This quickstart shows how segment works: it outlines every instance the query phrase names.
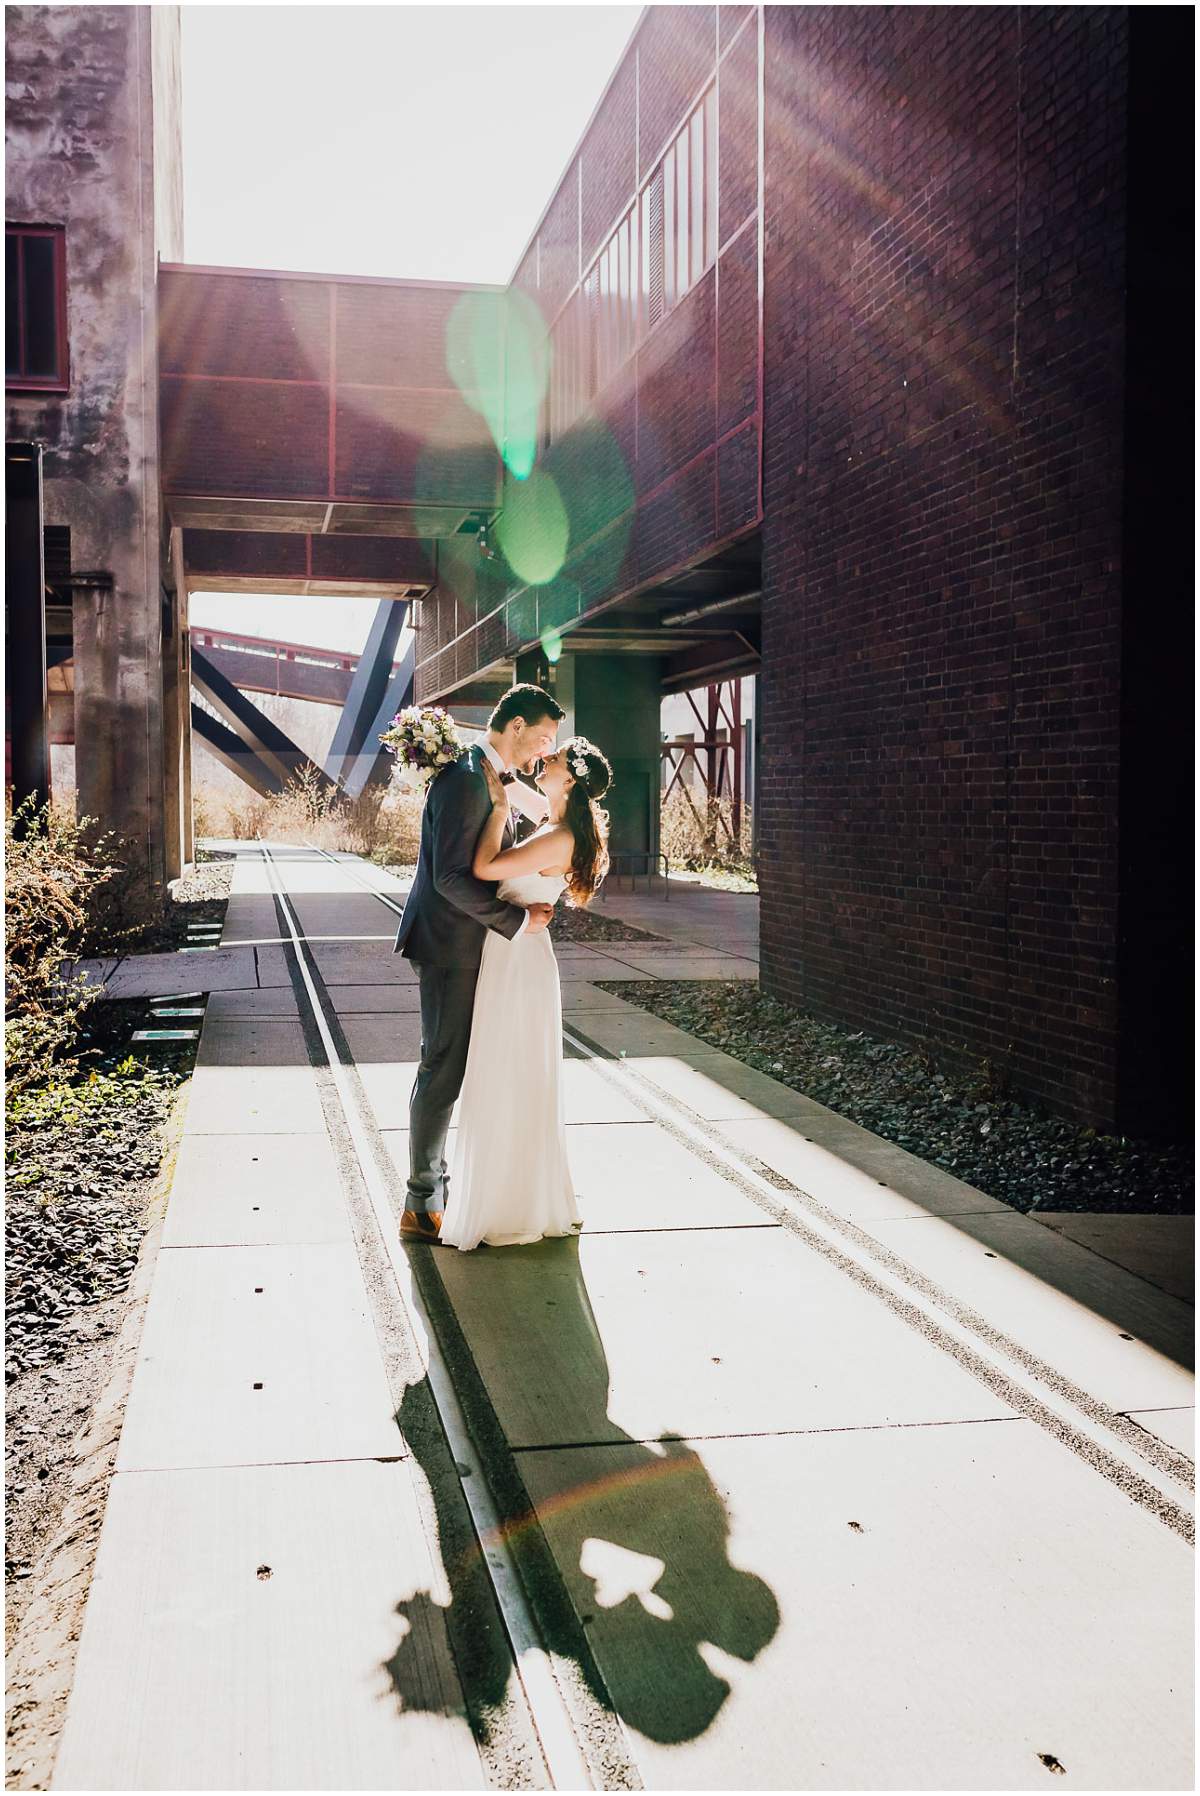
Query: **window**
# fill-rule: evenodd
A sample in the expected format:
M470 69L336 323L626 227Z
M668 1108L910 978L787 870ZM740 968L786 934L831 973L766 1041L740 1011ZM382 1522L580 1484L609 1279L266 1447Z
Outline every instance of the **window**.
M596 387L601 389L631 355L637 340L637 299L634 287L634 270L637 260L636 228L637 210L632 208L619 225L600 256L585 286L590 302L588 309L594 330Z
M65 390L67 383L65 236L62 227L9 225L6 229L6 385L37 390Z
M559 439L594 397L627 361L643 337L693 287L716 259L718 245L716 85L706 91L644 186L637 200L619 223L551 329L552 355L545 418L547 443Z
M563 435L590 400L594 391L592 331L589 327L587 295L584 289L578 289L569 301L551 331L551 358L546 416L547 440L552 443Z
M698 280L717 257L716 90L711 86L667 151L662 166L662 200L664 236L663 279L665 309L670 309Z

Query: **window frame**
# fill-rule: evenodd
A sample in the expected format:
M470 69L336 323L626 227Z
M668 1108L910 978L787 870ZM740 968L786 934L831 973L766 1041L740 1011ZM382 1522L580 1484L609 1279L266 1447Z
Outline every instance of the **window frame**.
M6 366L5 386L7 391L37 393L64 394L70 390L70 359L67 326L66 259L66 228L62 225L28 224L6 220L6 252L8 240L16 238L18 246L18 328L19 360L25 361L27 328L24 265L24 243L28 238L50 239L53 246L54 318L57 370L55 376L10 373Z
M700 93L586 268L549 328L552 354L541 443L543 451L561 439L598 395L613 381L646 341L719 260L719 121L716 76ZM651 210L650 193L656 179L660 182L659 224L662 240L662 296L660 316L651 320L654 249L648 224ZM567 351L570 368L555 381L560 347ZM624 282L619 278L624 247Z

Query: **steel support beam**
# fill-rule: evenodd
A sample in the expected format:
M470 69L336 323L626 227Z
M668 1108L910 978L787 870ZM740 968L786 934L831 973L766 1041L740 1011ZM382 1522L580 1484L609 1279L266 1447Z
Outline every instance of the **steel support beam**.
M375 721L384 707L394 682L392 672L396 647L408 615L408 605L401 601L384 599L380 601L338 722L326 763L328 775L339 783L345 783L368 741Z
M6 689L8 701L13 812L29 797L40 807L50 796L49 724L46 651L44 554L41 445L13 441L6 445Z
M260 797L277 796L283 789L283 782L272 768L243 743L240 737L193 702L191 706L191 714L193 735L202 739L220 762L240 778Z
M220 715L249 755L277 780L279 789L302 771L314 776L322 788L335 783L274 723L267 717L193 645L191 652L191 685Z
M390 778L393 763L390 753L380 745L379 735L398 710L412 702L414 685L415 651L416 642L414 636L402 661L395 671L364 740L361 750L343 779L343 785L349 796L358 797L367 784L386 784Z

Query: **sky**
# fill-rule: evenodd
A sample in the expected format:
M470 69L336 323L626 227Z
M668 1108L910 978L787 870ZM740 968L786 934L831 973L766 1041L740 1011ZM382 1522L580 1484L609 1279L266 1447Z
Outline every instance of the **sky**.
M183 5L184 260L199 264L501 283L508 281L640 15L641 6L440 6ZM357 651L365 639L375 601L195 594L191 606L192 622Z

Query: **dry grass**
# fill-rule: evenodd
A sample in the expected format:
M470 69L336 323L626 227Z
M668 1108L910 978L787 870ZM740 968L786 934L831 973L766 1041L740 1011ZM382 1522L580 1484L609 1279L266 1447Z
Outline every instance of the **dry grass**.
M660 848L667 855L673 870L681 869L711 877L734 879L739 889L756 889L753 861L751 856L752 824L750 805L742 805L739 827L734 826L732 801L726 798L708 801L702 793L678 786L662 801Z
M283 842L308 842L327 849L354 852L367 858L412 864L418 857L422 796L390 788L383 790L368 787L357 800L321 787L314 778L301 776L289 783L283 794L263 799L247 789L229 794L204 786L194 794L194 826L196 837L261 838Z

